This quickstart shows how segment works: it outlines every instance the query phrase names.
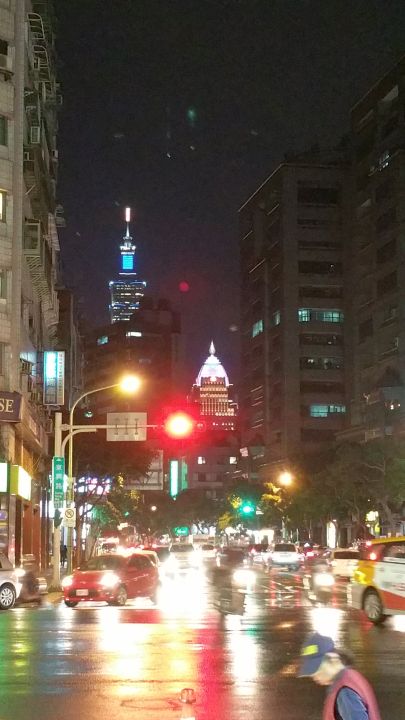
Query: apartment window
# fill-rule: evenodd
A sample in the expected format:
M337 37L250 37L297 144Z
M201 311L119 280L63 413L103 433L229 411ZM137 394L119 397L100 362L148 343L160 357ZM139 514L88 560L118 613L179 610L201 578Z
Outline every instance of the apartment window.
M8 42L2 39L0 39L0 55L7 55L8 53Z
M335 309L331 310L322 310L307 308L298 309L298 318L299 322L305 322L316 321L321 322L342 323L344 320L344 315L343 311Z
M305 274L342 274L342 264L338 262L334 263L321 261L302 261L298 263L299 267L299 272Z
M394 320L398 315L398 306L396 305L391 305L384 309L383 314L383 320L382 324L387 323L387 324Z
M142 332L136 331L130 331L126 332L126 337L142 337Z
M5 146L7 146L8 138L8 127L7 118L4 116L0 115L0 145Z
M304 187L298 187L297 196L297 200L299 204L320 205L336 205L339 197L339 192L337 188Z
M394 207L384 213L377 219L376 224L376 228L377 232L382 232L392 228L392 227L396 221L396 208Z
M301 345L318 345L322 346L343 345L343 337L339 335L321 334L301 334L299 340Z
M344 361L343 358L333 357L300 357L300 368L303 369L328 370L332 370L343 369L344 365Z
M252 337L256 337L259 334L263 332L264 328L263 324L263 320L259 320L255 322L252 327Z
M341 404L335 404L331 405L325 404L311 404L309 407L309 413L311 417L327 417L331 414L340 414L346 412L346 406Z
M334 392L336 393L343 394L344 390L344 383L330 382L305 381L300 383L300 393L330 393Z
M301 237L298 242L298 249L307 249L334 250L339 249L343 246L340 240L318 239L311 237Z
M197 459L197 464L201 465L206 464L206 458L202 456L198 456Z
M229 457L229 464L237 464L237 457L233 456Z
M7 271L3 269L4 270L0 270L0 298L2 299L6 299L7 297Z
M305 286L299 288L299 293L300 297L326 298L337 299L343 297L343 288L339 286Z
M2 190L0 190L0 222L6 222L6 209L7 195L6 191Z
M109 341L109 340L108 336L104 336L106 335L102 336L101 335L98 339L97 337L97 345L100 346L108 343Z
M358 331L359 338L359 342L363 342L367 337L371 337L373 334L373 322L372 318L368 318L368 319L359 324Z
M278 309L278 311L274 312L272 316L272 325L275 326L279 325L281 321L281 313Z
M198 482L206 482L207 480L207 474L205 473L199 473L198 472L197 477Z
M379 297L392 291L397 289L397 275L396 271L393 271L379 280L378 279L377 286L377 296Z
M396 254L396 239L393 239L381 247L377 249L376 258L378 264L381 264L393 259Z
M335 433L333 430L316 428L317 429L305 428L301 428L301 441L320 442L329 442L333 441L335 437Z

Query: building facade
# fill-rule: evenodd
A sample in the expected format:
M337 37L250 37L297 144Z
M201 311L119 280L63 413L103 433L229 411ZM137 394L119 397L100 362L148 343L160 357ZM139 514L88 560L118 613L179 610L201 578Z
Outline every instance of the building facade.
M0 7L0 393L7 394L21 410L11 423L2 416L0 424L1 460L0 503L0 549L18 564L24 554L32 552L43 566L47 563L50 547L50 528L48 508L50 494L48 433L50 429L49 409L44 406L42 382L44 350L54 349L57 339L59 309L56 289L59 247L57 226L60 220L60 209L55 202L58 156L57 143L57 112L62 100L56 78L52 3L44 0L22 2L2 0Z
M120 264L119 279L108 282L111 296L110 311L111 323L122 321L128 321L136 310L139 308L140 301L145 292L146 282L138 279L136 270L135 255L136 247L133 243L133 239L130 234L129 224L131 217L131 213L130 208L126 208L125 214L126 222L126 233L120 246Z
M237 405L232 398L232 388L227 374L220 360L216 357L214 343L210 343L209 355L200 370L191 392L190 399L197 410L197 414L206 426L208 431L236 431Z
M240 208L241 313L242 371L240 401L240 421L243 446L255 448L255 456L264 476L268 476L269 466L276 470L294 457L315 452L333 442L336 432L343 427L346 410L344 340L345 299L344 284L345 190L346 162L340 151L325 153L315 151L285 161Z
M351 301L349 312L351 342L348 348L351 371L349 377L349 395L350 399L347 429L341 438L366 441L392 433L403 428L405 409L405 277L404 270L405 222L405 57L398 64L368 91L351 111L351 134L353 147L351 201L351 233L352 241L348 247L347 272L348 291Z
M180 316L172 310L169 301L161 299L156 302L149 298L143 298L137 311L128 321L120 321L91 331L86 339L85 360L85 388L96 388L117 383L124 374L131 373L138 374L142 380L142 387L139 394L134 398L120 398L114 389L92 395L91 406L96 415L121 409L147 411L151 423L156 418L161 416L162 407L171 404L173 395L181 380L182 361L180 323Z

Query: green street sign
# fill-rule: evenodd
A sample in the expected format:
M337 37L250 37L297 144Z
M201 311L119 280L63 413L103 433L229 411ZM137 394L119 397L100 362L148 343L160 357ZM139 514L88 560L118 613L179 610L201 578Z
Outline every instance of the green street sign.
M62 508L64 503L64 484L65 466L65 462L63 457L58 457L54 456L52 463L52 471L53 493L53 500L55 509Z
M173 530L175 535L178 536L188 536L189 534L189 528L186 526L178 526L180 527L175 527Z

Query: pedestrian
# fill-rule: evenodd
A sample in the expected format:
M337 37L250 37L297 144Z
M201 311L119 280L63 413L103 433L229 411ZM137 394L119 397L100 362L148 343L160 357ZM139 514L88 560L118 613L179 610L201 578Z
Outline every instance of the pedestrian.
M335 647L333 640L329 637L315 633L307 640L301 651L300 677L311 677L318 685L329 686L323 710L323 720L381 720L381 716L373 689L364 676L356 670L352 668L349 656Z
M67 546L63 544L61 544L60 551L60 557L61 565L63 568L67 559Z

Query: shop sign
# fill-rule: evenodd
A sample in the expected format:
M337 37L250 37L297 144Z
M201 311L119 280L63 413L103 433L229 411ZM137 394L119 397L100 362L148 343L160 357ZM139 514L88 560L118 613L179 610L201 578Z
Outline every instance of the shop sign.
M65 351L44 351L44 371L43 394L43 405L64 405L64 388L65 366Z
M65 463L64 458L55 456L54 455L52 463L52 471L53 493L54 507L58 509L63 507L64 501L64 485Z
M8 463L2 462L0 464L0 492L7 493L8 491Z
M31 500L31 477L21 466L17 465L11 465L10 474L10 493L17 496L29 501Z
M20 422L21 418L21 402L22 398L21 394L14 392L0 391L0 421L11 422Z

